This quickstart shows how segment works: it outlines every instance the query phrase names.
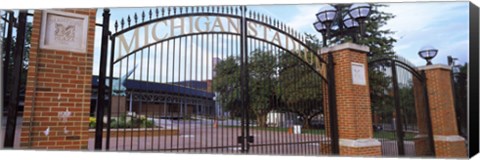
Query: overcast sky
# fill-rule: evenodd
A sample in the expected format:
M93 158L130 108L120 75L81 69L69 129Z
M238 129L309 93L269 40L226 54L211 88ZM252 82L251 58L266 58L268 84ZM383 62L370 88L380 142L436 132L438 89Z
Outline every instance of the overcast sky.
M468 2L421 2L415 3L409 2L407 3L382 3L388 7L381 7L377 9L394 14L396 17L388 21L384 29L390 29L395 32L392 36L398 40L394 45L394 51L399 55L404 57L409 60L414 64L418 66L424 65L425 61L418 56L418 50L425 45L432 45L440 51L432 63L437 63L446 64L448 54L458 58L460 63L468 62L469 30ZM315 13L326 4L303 4L301 5L256 5L247 7L250 9L272 17L284 22L296 30L320 36L313 28L312 23L316 20ZM141 8L124 8L120 9L112 9L111 14L111 18L112 22L133 13L145 10ZM93 72L97 76L98 70L100 43L100 38L101 30L97 26L96 35L95 54ZM101 17L102 10L97 11L97 17ZM101 18L97 18L97 23L101 23Z

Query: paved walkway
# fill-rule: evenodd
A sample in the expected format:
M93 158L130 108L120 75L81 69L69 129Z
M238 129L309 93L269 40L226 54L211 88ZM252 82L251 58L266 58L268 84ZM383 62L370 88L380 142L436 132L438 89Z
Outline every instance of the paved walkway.
M20 146L20 140L21 128L22 120L24 120L20 117L17 117L15 133L14 142L14 148L19 148ZM6 121L7 121L5 116L2 116L2 122L1 127L2 137L0 137L0 138L4 139L5 137L6 125ZM1 148L3 148L3 145L4 144L0 144L2 147L0 147Z
M220 126L216 127L209 123L196 123L170 123L180 129L180 134L172 136L153 136L129 137L111 137L110 142L110 150L117 151L135 151L186 152L229 153L240 153L241 145L237 143L237 137L242 135L239 127L224 127ZM328 143L328 139L324 136L319 134L290 134L284 131L260 130L251 129L251 133L254 137L254 142L250 146L250 154L271 154L306 155L320 155L320 143ZM90 138L89 143L89 150L93 150L94 138ZM110 135L116 135L114 132Z
M110 146L110 151L134 151L173 152L206 153L227 153L236 154L240 153L241 145L237 143L237 137L241 135L241 130L237 127L222 127L221 122L218 127L214 127L210 121L206 122L197 122L191 123L168 123L171 127L180 129L180 135L170 136L152 136L128 137L111 137ZM250 146L250 154L289 155L320 155L321 144L328 144L328 138L319 134L291 134L283 131L259 130L251 129L251 133L254 137L254 142ZM383 156L395 157L397 154L396 141L382 141L382 148ZM20 116L17 120L14 148L18 149L20 142L20 135L22 120ZM407 156L414 156L415 148L414 143L410 141L405 141L405 151ZM89 139L88 149L92 151L94 148L94 138ZM6 122L6 118L3 116L2 125L2 133L4 136ZM105 149L105 138L103 145Z

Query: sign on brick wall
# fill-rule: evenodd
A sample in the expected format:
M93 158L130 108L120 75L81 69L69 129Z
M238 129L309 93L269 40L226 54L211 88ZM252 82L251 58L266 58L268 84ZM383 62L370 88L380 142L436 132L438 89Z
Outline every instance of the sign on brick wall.
M352 62L351 64L352 72L352 78L353 84L360 85L366 85L365 69L364 64L356 63Z
M45 49L59 50L84 53L87 51L87 38L88 16L84 15L77 14L57 11L49 10L45 10L43 13L43 17L41 29L42 29L41 35L40 48Z

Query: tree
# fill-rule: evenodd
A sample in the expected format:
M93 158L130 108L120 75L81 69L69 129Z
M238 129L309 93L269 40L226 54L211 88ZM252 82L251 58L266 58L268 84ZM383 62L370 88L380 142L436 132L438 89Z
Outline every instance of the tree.
M377 68L369 68L369 76L371 104L372 106L372 116L379 116L384 118L388 118L389 114L395 111L393 99L391 95L392 94L391 83L392 83L391 76L386 75L386 69L381 67Z
M232 115L239 116L241 113L241 98L240 93L241 95L240 86L240 63L238 57L229 57L219 62L218 63L215 68L217 74L214 78L212 87L214 91L219 93L218 99L223 108L227 111L230 111Z
M307 129L311 127L311 122L314 117L322 113L323 113L323 96L322 89L323 81L319 75L300 60L297 58L287 53L280 54L280 68L279 74L282 102L286 103L283 105L281 109L290 112L295 113L300 116L303 121L303 127Z
M467 87L468 78L467 80L468 63L464 63L464 66L460 65L458 69L459 70L454 70L454 88L456 107L455 106L456 110L457 119L460 129L461 135L465 137L467 136L467 126L467 121L466 117L467 113L467 93L468 85Z
M272 110L274 106L272 102L275 98L277 93L275 90L276 80L277 82L275 69L277 68L277 63L274 56L271 52L265 52L258 50L252 52L249 58L249 63L248 68L249 72L248 76L249 80L248 87L249 88L248 93L250 98L249 103L250 111L257 120L258 125L262 127L266 126L266 122L267 114ZM242 113L243 106L241 106L240 67L240 62L238 57L231 57L219 62L216 67L217 76L213 80L213 87L214 91L219 93L219 100L225 110L229 111L238 116Z
M303 127L309 128L312 118L323 112L323 96L322 89L323 81L317 73L296 57L285 52L275 52L260 50L255 50L249 54L248 76L249 80L250 111L257 120L258 125L262 127L266 125L266 115L273 110L277 110L295 113L303 118ZM226 110L232 111L239 114L241 110L240 102L240 67L238 58L228 58L217 65L217 75L214 79L214 90L219 93L220 101ZM374 56L393 55L393 44L396 40L388 35L394 32L389 30L379 29L385 25L387 20L393 18L393 15L375 10L373 10L370 20L366 24L366 37L359 39L359 43L369 46ZM370 74L374 79L369 81L380 85L372 90L372 96L377 96L384 97L390 82L389 78L384 72L372 69ZM317 50L321 48L320 42L314 35L306 34L306 45L313 50ZM332 37L329 41L335 44L352 40L344 35L343 37ZM385 100L376 102L373 106L391 102ZM383 5L375 5L375 9Z
M323 102L321 88L321 78L312 69L295 57L285 52L275 53L271 51L255 50L249 54L248 75L249 81L248 86L249 102L249 106L252 118L256 118L257 124L261 127L265 127L268 113L274 110L291 112L296 113L304 119L304 126L309 128L311 119L323 111L321 104ZM218 63L216 69L217 75L213 81L213 89L219 93L219 100L223 107L235 115L240 115L242 107L240 102L240 65L237 57L230 57Z
M261 127L266 127L267 117L268 113L278 106L276 102L277 102L278 98L278 90L276 90L278 87L278 75L276 71L278 67L278 63L274 54L270 51L254 50L249 57L249 63L248 67L249 75L248 93L250 98L249 102L250 106L250 110L253 114L257 120L257 124Z
M378 4L372 4L372 8L370 17L365 21L365 33L357 39L357 43L363 45L369 46L371 54L370 58L375 58L385 56L394 56L393 45L397 40L390 36L395 33L389 29L383 29L382 27L386 25L389 20L395 17L393 14L384 12L377 9L380 7L385 7L388 5ZM329 39L325 39L332 44L338 44L352 41L353 40L349 34L343 34L335 33L339 31L332 30L332 34L337 34L340 36L330 37ZM346 15L348 10L346 4L337 4L345 8L344 11L346 13L341 13L342 15Z

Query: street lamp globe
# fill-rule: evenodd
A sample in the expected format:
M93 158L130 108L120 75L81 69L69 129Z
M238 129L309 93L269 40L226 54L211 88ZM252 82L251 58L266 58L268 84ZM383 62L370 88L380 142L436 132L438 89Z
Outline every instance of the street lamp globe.
M326 26L322 23L318 21L313 24L315 29L319 32L321 33L325 33L327 29Z
M329 23L330 25L334 20L336 16L337 12L337 11L334 7L330 5L325 5L327 6L322 7L316 15L318 21L326 25L326 27L329 27Z
M350 6L349 13L352 18L358 21L366 19L369 15L371 11L371 6L369 4L363 3L361 4L352 4L354 5Z
M431 65L432 63L431 64L431 59L432 59L437 55L438 51L438 49L436 49L432 46L431 45L427 45L423 47L422 47L418 53L420 57L426 60L427 61L427 65Z
M344 22L343 22L346 28L354 28L359 27L359 23L351 18L349 15L345 15L343 19Z

